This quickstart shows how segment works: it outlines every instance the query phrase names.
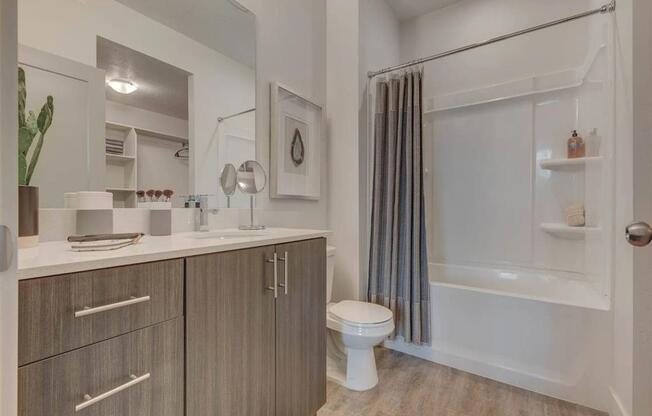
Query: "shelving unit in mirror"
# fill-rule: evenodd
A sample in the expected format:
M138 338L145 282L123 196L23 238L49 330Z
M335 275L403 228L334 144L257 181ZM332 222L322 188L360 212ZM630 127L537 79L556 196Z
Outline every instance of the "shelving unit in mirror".
M138 145L139 135L181 143L188 143L188 139L137 127L106 121L106 128L107 151L106 156L106 191L113 193L114 208L137 208L137 198L136 193L138 186Z

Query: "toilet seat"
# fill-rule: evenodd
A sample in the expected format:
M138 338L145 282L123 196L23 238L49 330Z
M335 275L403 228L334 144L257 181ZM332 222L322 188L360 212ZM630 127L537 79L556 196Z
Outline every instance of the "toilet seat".
M370 303L356 301L346 300L338 303L328 305L328 311L329 319L338 322L341 326L357 328L371 328L387 326L393 319L392 311L382 306Z
M366 336L388 336L394 329L394 317L391 311L383 306L378 305L371 303L347 300L337 303L332 303L328 305L328 318L325 323L328 328L349 335Z

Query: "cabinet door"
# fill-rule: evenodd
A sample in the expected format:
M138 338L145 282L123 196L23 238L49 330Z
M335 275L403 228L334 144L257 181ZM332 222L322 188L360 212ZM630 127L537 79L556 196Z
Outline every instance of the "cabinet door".
M183 416L183 318L177 318L152 327L149 327L18 368L18 412L19 416L176 416Z
M287 288L280 288L276 306L276 416L313 416L326 400L326 244L324 238L285 244L276 246L276 251L279 257L285 257L287 252ZM279 283L283 284L285 279L284 263L278 262Z
M186 263L186 309L187 325L186 349L187 381L186 392L187 414L195 416L274 416L274 293L266 288L273 286L273 265L265 261L273 257L273 246L187 258Z

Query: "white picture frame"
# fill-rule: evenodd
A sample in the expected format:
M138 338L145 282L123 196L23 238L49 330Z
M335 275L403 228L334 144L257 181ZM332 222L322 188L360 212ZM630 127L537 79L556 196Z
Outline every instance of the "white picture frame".
M282 198L320 200L320 185L323 114L322 107L310 100L298 94L280 83L275 82L271 84L270 102L271 115L270 150L270 198Z

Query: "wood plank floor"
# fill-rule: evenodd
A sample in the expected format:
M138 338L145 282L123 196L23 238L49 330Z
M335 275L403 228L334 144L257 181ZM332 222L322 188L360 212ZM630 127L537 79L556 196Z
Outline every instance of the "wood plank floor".
M317 416L495 416L605 416L606 414L507 385L380 347L376 351L377 365L380 382L376 388L366 392L356 392L350 391L332 382L328 383L327 404L318 412Z

